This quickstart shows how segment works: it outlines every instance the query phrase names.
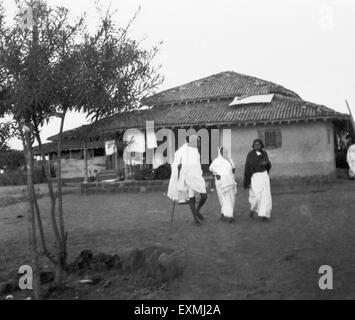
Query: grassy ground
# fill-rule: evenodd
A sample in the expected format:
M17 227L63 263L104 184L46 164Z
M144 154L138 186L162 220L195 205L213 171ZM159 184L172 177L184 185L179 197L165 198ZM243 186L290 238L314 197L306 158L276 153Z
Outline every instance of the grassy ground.
M247 193L240 188L237 198L236 212L237 216L235 225L219 221L219 204L215 193L210 194L206 204L202 211L206 217L205 223L199 227L192 224L192 218L187 205L176 207L174 223L170 227L171 202L161 193L102 194L86 196L71 193L65 196L66 223L69 233L69 250L71 259L84 249L119 254L133 248L149 246L157 243L178 249L184 248L186 269L183 276L155 295L136 294L138 298L194 299L355 299L355 257L354 253L355 239L355 185L353 181L340 180L335 184L286 188L273 186L273 205L272 220L268 223L251 220L248 215ZM0 277L28 262L27 220L16 216L25 215L26 203L20 203L0 208ZM97 293L97 287L85 293L85 298L126 299L139 289L139 282L134 288L122 285L125 280L119 274L109 274L114 285ZM334 273L334 290L321 291L317 284L320 277L318 270L321 265L331 265ZM45 225L50 226L45 209L49 207L49 198L43 198L39 201L43 211Z

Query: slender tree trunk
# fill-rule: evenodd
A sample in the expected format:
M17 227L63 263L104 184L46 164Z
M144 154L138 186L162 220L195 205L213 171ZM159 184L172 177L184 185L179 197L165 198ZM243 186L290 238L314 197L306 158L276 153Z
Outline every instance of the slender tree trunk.
M88 183L88 161L87 148L87 144L85 140L84 145L84 183Z
M51 213L50 213L52 225L54 231L56 242L56 259L51 259L55 267L55 280L54 282L56 286L61 287L63 283L63 267L66 261L66 255L64 255L65 250L64 237L62 240L60 228L57 223L55 212L56 197L55 196L49 170L47 166L45 166L45 174L48 185L49 193L51 201ZM44 154L42 142L40 136L38 132L36 132L36 137L42 157L44 157ZM60 170L60 168L57 169Z
M37 199L34 188L33 189L34 201L34 205L37 222L38 226L39 232L42 248L42 254L46 256L55 266L56 262L53 256L48 249L46 243L43 225L39 207Z
M33 285L34 299L41 299L40 276L39 259L37 247L36 226L36 219L34 206L35 204L34 194L33 173L33 157L31 137L31 133L27 130L24 134L25 141L24 142L24 151L26 155L27 173L27 183L28 197L29 199L28 216L30 235L30 247L32 264L33 274Z
M32 184L33 202L35 213L39 231L40 239L42 247L42 253L46 256L54 263L53 258L50 254L47 247L45 239L44 230L42 222L42 220L38 203L34 184ZM25 142L25 137L22 131L21 132L21 136L24 143L23 144L25 155L26 160L27 158L27 150ZM44 171L43 161L41 162L43 171Z
M45 172L45 176L47 181L51 205L50 211L50 215L52 226L54 232L57 252L63 250L63 240L61 237L56 218L56 211L55 207L56 203L56 199L51 180L50 169L49 171L46 165L44 168ZM32 48L34 56L33 71L33 80L35 80L38 68L37 50L39 38L38 28L36 19L36 16L34 15L32 31ZM33 116L33 121L35 125L35 129L34 134L38 142L42 157L45 158L45 155L43 151L43 147L38 129L38 125L36 122L36 116ZM59 263L59 259L55 264L56 268Z
M54 191L52 182L50 177L50 173L48 167L44 166L45 173L45 177L47 182L49 195L50 197L51 203L50 214L52 226L58 246L61 246L62 242L58 226L56 219L55 209L56 201L56 197ZM39 146L39 149L42 157L44 157L44 154L42 142L40 136L38 132L36 132L36 138L38 142Z
M63 138L62 135L64 126L65 116L66 112L64 110L61 120L59 135L58 145L57 154L58 152L57 161L57 187L58 205L58 209L59 225L62 242L62 246L58 252L58 264L56 268L56 277L55 282L57 285L61 285L62 281L63 274L63 270L66 264L67 254L67 248L66 244L67 238L67 234L65 231L64 219L63 204L62 185L61 166L61 162L62 142Z
M59 134L58 147L57 152L58 150L57 165L58 172L57 175L57 188L58 200L59 222L61 235L62 239L65 239L66 237L64 223L63 206L62 185L61 166L61 162L62 140L62 136L64 124L65 117L65 113L64 112L61 121L60 130Z

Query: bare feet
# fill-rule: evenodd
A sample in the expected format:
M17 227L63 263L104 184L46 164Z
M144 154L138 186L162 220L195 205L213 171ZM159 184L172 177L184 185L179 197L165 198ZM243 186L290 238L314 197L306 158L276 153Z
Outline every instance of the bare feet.
M197 225L201 225L201 221L197 218L194 219L194 224Z
M221 216L221 221L229 222L230 223L234 223L235 221L234 217L225 217L222 213Z
M198 211L197 216L198 218L203 221L204 220L205 220L204 216L200 213Z

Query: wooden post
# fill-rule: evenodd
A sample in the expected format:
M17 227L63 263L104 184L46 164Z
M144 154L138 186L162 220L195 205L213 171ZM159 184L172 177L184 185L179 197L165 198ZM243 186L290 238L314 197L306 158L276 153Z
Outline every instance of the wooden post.
M352 112L351 111L349 104L347 100L345 100L350 116L351 123L352 129L352 139L353 139L352 143L354 143L355 139L355 124Z
M349 113L352 120L353 121L354 121L352 113L349 105L347 100L345 100Z
M115 141L115 167L117 175L118 173L118 168L119 170L118 165L118 144L116 140Z
M48 166L49 178L51 178L51 168L50 157L50 153L48 153ZM45 161L45 159L42 160Z
M86 141L84 144L84 183L88 183L88 163L87 148Z

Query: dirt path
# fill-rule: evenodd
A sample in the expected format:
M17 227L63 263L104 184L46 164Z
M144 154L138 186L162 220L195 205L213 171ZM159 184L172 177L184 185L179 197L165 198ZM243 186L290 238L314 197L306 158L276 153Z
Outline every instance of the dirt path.
M162 298L176 299L316 299L355 298L355 257L354 253L355 239L355 183L348 181L340 181L339 183L320 187L300 187L295 189L273 188L273 203L272 222L266 223L251 220L248 215L247 193L243 190L239 190L237 201L237 223L227 224L219 221L219 205L215 194L210 194L203 212L207 218L202 227L193 226L188 206L176 206L174 225L170 227L171 202L161 193L106 194L85 196L77 194L65 195L66 224L69 230L69 249L72 258L85 248L110 253L119 253L135 247L146 246L158 243L176 248L185 248L186 270L182 278L173 283ZM25 205L21 203L0 209L0 276L24 263L28 260L27 223L25 218L17 218L18 215L25 215ZM318 270L321 265L331 265L334 272L334 291L321 291L318 286ZM116 289L107 290L106 298L113 299L119 296ZM48 198L40 199L41 207L48 208ZM44 223L48 225L49 221L43 208Z

